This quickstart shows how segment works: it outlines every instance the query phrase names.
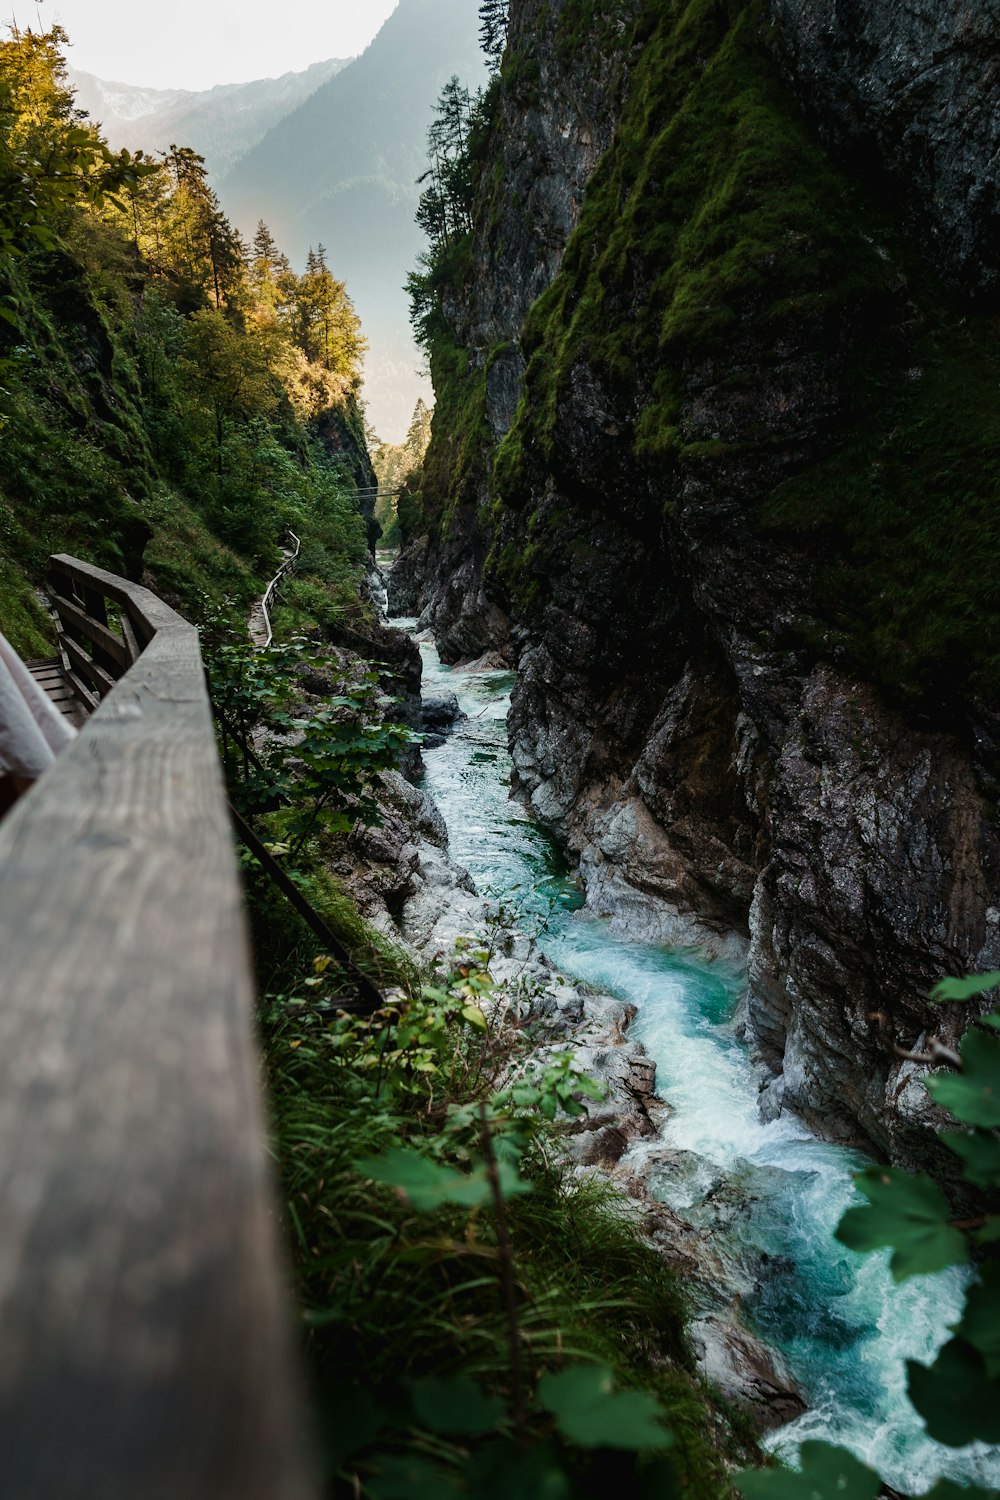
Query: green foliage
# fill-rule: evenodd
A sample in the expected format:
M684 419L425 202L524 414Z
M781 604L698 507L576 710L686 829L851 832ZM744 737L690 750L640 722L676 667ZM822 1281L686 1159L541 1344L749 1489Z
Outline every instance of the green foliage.
M396 490L415 483L430 441L432 413L423 400L418 398L404 443L396 445L383 442L373 435L370 441L372 462L380 487L389 490ZM378 500L375 510L375 518L382 530L384 546L399 546L401 538L396 499L387 496Z
M305 976L300 990L270 1000L263 1019L279 1151L332 1494L596 1497L612 1471L636 1495L669 1493L679 1475L693 1496L721 1496L726 1489L708 1409L689 1368L678 1288L659 1255L641 1243L610 1188L564 1180L549 1163L547 1100L557 1121L595 1089L567 1061L532 1072L533 1041L486 969L490 946L470 937L424 981L411 978L374 1017L361 1019L338 1012L335 965ZM669 1472L641 1455L668 1442L665 1422L674 1436ZM512 1290L517 1322L513 1346L505 1286ZM521 1366L520 1398L515 1383L513 1357Z
M371 670L345 684L342 691L325 697L320 708L305 705L301 678L310 668L322 669L329 664L316 655L304 637L260 650L244 643L206 644L206 661L213 703L217 711L222 755L235 804L250 821L260 811L271 811L269 823L275 850L294 864L325 834L348 831L357 820L371 822L377 814L371 784L381 771L397 767L402 749L415 738L409 729L387 722L381 709L377 672ZM250 751L250 741L259 730L264 743L259 753Z
M844 1449L821 1441L810 1441L802 1444L800 1452L801 1471L742 1471L735 1476L736 1487L749 1500L835 1500L874 1500L881 1487L881 1481L873 1471Z
M908 1361L908 1390L912 1403L923 1418L930 1436L951 1447L962 1447L974 1441L1000 1442L1000 1381L990 1377L986 1363L979 1351L963 1338L955 1338L944 1344L933 1365L927 1367L913 1361Z
M892 1246L893 1251L890 1263L895 1280L900 1281L912 1275L932 1273L953 1264L965 1263L970 1256L963 1233L951 1226L949 1205L940 1189L928 1178L891 1168L873 1167L859 1174L855 1180L869 1201L869 1206L851 1209L844 1214L837 1231L837 1238L854 1251L867 1251Z
M1000 1127L1000 1036L973 1029L964 1036L959 1048L962 1061L962 1072L954 1075L945 1074L927 1079L927 1087L935 1101L966 1125L990 1128Z
M560 1372L547 1374L539 1381L538 1396L540 1404L555 1417L557 1428L563 1437L586 1448L654 1449L669 1446L671 1440L660 1419L660 1410L654 1398L646 1392L616 1392L614 1372L608 1367L597 1364L573 1366Z
M494 458L491 435L474 434L481 402L442 310L468 304L471 260L457 243L412 278L416 319L430 350L439 416L409 534L447 530L455 502L471 504L494 489L488 577L523 612L538 610L567 565L594 566L576 532L608 520L628 528L643 551L664 547L663 518L681 514L691 494L746 491L746 475L762 475L761 495L747 497L749 522L762 542L810 557L818 579L793 633L803 650L830 652L952 726L955 704L971 691L989 696L1000 661L993 560L1000 545L1000 412L996 400L1000 361L991 319L957 306L920 260L878 195L830 160L782 82L770 51L765 5L709 0L644 5L632 38L625 30L631 6L571 0L546 19L560 55L576 69L630 58L628 94L614 140L593 175L559 274L530 311L521 345L529 362L520 412ZM785 360L794 386L797 353L837 375L836 420L817 412L812 429L828 427L808 448L791 435L781 483L768 492L778 438L748 398L760 368ZM578 425L560 422L585 370L594 371L608 419L599 462L580 465ZM685 392L704 379L736 423L731 433L702 431ZM486 244L502 166L494 149L481 168L473 199L477 233ZM515 108L533 58L509 46L498 88ZM615 475L630 474L626 503Z
M487 1395L477 1383L466 1379L441 1380L430 1377L412 1383L410 1390L415 1411L430 1431L447 1436L481 1437L492 1431L504 1415L503 1403L497 1398Z
M1000 985L1000 972L995 971L980 975L973 976L962 979L947 978L940 981L933 987L930 998L938 1003L961 1002L982 994Z
M79 118L65 79L64 35L56 28L45 34L15 32L0 44L0 176L16 176L0 215L0 432L5 457L0 482L0 568L22 580L0 594L0 624L31 653L41 647L28 585L41 583L50 551L70 551L135 579L148 569L153 585L191 616L228 594L245 610L275 561L277 543L289 526L314 537L329 577L300 624L332 627L348 593L354 598L365 563L364 527L352 496L355 477L341 454L329 452L325 436L341 413L360 456L364 452L355 399L362 345L357 319L336 283L332 300L315 292L333 281L324 264L297 278L271 242L256 245L252 264L207 183L201 157L175 145L158 164L109 153L93 126ZM5 232L8 211L21 223L16 242Z
M133 190L153 168L139 154L135 159L127 152L113 153L75 107L62 53L68 39L59 25L46 32L22 32L13 23L10 37L0 42L0 255L57 249L70 211L82 201L96 207L119 192ZM14 323L13 315L0 304L0 318Z
M989 1213L958 1222L943 1194L928 1178L877 1166L860 1173L856 1180L869 1203L846 1211L837 1230L837 1239L854 1250L892 1249L891 1268L897 1280L977 1260L977 1273L967 1292L962 1316L931 1366L907 1361L908 1393L931 1438L956 1449L974 1442L1000 1443L1000 1263L975 1250L974 1242L988 1246L1000 1240L1000 1215ZM930 1075L924 1082L936 1101L974 1130L942 1132L942 1139L965 1163L965 1180L974 1187L995 1187L1000 1181L1000 1145L991 1100L1000 1095L1000 1015L997 1011L966 1032L959 1049L961 1068L955 1073ZM845 1450L823 1443L804 1443L799 1472L741 1472L735 1484L747 1500L871 1500L882 1488L879 1476ZM996 987L997 973L940 982L931 994L936 1001L966 1000ZM986 1496L989 1492L941 1480L929 1493L939 1500Z
M450 1169L413 1150L394 1148L379 1158L359 1160L357 1170L372 1180L389 1186L401 1193L417 1212L429 1212L448 1204L471 1208L483 1207L492 1201L493 1190L486 1165L481 1163L471 1172ZM501 1162L499 1166L500 1191L507 1197L530 1191L530 1184L522 1180L511 1163Z

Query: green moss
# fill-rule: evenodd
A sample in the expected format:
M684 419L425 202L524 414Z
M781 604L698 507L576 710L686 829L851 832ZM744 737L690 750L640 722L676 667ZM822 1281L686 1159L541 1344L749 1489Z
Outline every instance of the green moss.
M757 431L746 420L734 441L682 433L679 416L691 369L708 370L717 403L746 390L754 368L780 362L788 345L836 362L846 337L854 358L833 455L799 473L763 509L762 524L806 533L829 555L813 619L800 638L846 648L857 666L911 697L988 686L1000 665L1000 623L995 584L1000 386L995 334L985 321L951 313L947 297L903 240L890 215L829 160L782 85L769 55L762 6L727 0L675 0L646 6L635 35L641 50L615 140L593 177L560 274L531 310L525 333L526 391L516 421L496 455L494 524L504 535L491 560L495 575L523 610L545 598L547 574L567 545L567 527L546 514L533 546L548 538L547 560L517 541L549 475L578 506L612 507L617 497L583 490L572 455L563 453L559 425L574 368L590 365L611 399L620 436L608 439L605 469L613 472L617 449L636 477L635 489L660 498L644 523L655 547L663 515L676 511L687 471L714 487L734 464L748 469L776 440L764 421ZM895 333L905 288L919 308L915 346ZM563 13L581 17L595 8L581 0Z
M16 563L0 553L0 634L4 635L21 657L28 660L50 656L55 654L55 634L51 621Z
M1000 671L1000 590L994 566L1000 543L1000 347L988 325L940 310L912 349L910 369L902 371L890 350L854 372L860 405L867 410L847 442L827 459L782 485L772 496L761 517L764 528L819 533L834 554L823 574L818 617L800 624L803 639L826 629L826 640L846 648L855 663L906 696L949 702L972 691L991 695Z
M492 437L486 416L486 370L470 368L468 353L442 332L434 341L431 353L431 369L436 398L431 440L420 477L420 520L416 523L440 535L447 535L456 508L475 505L488 476ZM413 535L415 496L409 496L407 507L401 507L400 516L405 535Z

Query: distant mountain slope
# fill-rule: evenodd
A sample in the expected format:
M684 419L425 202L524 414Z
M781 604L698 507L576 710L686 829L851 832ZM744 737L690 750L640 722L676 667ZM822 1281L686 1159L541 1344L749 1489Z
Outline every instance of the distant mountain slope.
M349 60L331 59L313 64L303 72L289 72L277 78L217 86L207 91L159 90L103 80L85 72L69 69L69 80L76 93L77 104L101 124L112 147L157 151L176 143L193 147L206 157L210 174L217 182L240 157L258 143L276 123L347 66Z
M346 280L371 345L367 368L366 395L372 420L383 437L397 441L404 434L417 398L429 390L418 374L419 356L409 336L407 299L401 288L424 243L412 219L419 193L415 180L425 170L425 140L434 102L448 78L457 73L471 88L485 83L485 69L478 43L478 7L474 0L402 0L366 51L274 126L232 169L219 186L225 209L245 233L251 232L258 218L265 217L281 245L296 263L302 262L310 244L325 243L334 274Z

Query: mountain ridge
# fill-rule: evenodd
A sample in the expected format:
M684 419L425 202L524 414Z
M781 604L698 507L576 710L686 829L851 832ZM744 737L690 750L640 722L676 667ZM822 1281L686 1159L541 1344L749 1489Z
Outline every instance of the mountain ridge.
M67 75L80 107L101 125L112 148L155 152L175 143L191 146L206 158L211 177L220 178L285 115L354 60L333 58L315 62L306 69L242 83L218 84L207 90L159 89L101 78L89 72L70 68Z
M246 235L262 216L293 263L302 263L309 247L324 243L333 272L346 282L371 346L366 368L366 398L375 426L383 437L395 442L405 432L417 399L429 390L418 369L420 359L410 334L405 280L426 243L413 218L419 195L417 179L425 169L425 143L435 101L445 83L455 73L471 88L486 84L485 63L479 47L477 7L466 0L402 0L363 53L281 119L222 179L218 188L228 215Z

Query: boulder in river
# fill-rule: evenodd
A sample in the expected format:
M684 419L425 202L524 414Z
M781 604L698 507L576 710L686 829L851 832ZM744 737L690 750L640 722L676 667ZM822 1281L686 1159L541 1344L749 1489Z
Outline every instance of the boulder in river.
M421 719L424 730L438 733L450 727L466 717L459 704L457 696L449 691L437 694L423 696L421 707Z
M806 1411L806 1404L776 1352L765 1345L741 1325L719 1316L707 1316L697 1320L689 1327L689 1339L700 1370L724 1397L748 1413L762 1432L781 1426Z

